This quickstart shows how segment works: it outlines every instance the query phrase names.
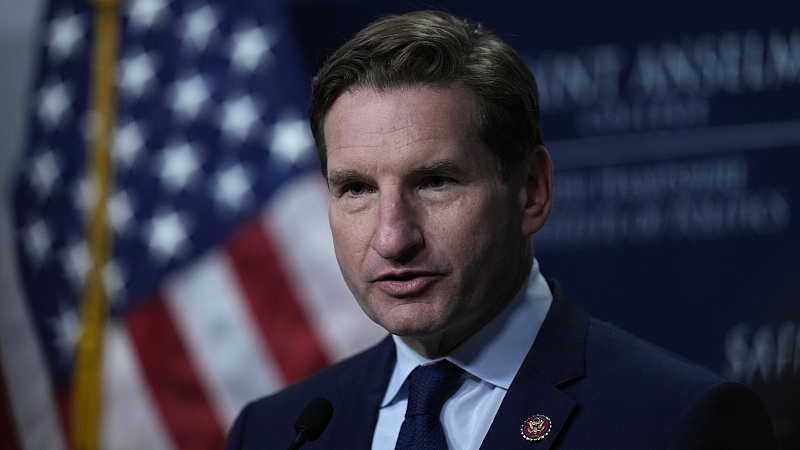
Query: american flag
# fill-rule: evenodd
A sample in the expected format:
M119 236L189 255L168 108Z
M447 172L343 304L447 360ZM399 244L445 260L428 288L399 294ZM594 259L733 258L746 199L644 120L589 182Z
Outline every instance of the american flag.
M249 400L274 391L375 342L384 332L365 317L345 286L336 264L327 219L327 191L319 172L308 123L304 118L310 78L303 70L290 25L277 3L263 0L133 0L119 2L120 34L116 81L118 95L112 153L117 183L107 201L109 226L113 228L113 257L101 270L111 314L104 338L100 449L219 449L237 412ZM95 12L90 1L52 1L42 30L39 74L32 100L28 144L13 197L19 281L2 287L0 305L1 409L9 410L2 443L10 449L69 449L76 345L81 337L80 303L90 264L85 219L99 189L86 170L90 137L91 55L97 39L92 26Z

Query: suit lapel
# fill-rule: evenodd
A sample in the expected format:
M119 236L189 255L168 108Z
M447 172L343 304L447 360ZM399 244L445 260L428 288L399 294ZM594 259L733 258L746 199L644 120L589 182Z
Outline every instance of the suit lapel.
M564 427L577 402L544 380L535 370L523 364L514 382L510 387L498 412L481 446L481 450L487 450L500 448L507 449L522 449L537 450L550 449L557 436ZM530 442L522 437L522 428L527 419L536 414L546 415L550 420L551 424L549 433L538 442Z
M557 283L549 282L554 299L549 312L524 362L509 389L481 446L481 450L500 448L509 449L545 450L553 447L559 434L568 427L570 415L577 404L576 400L564 393L560 387L584 375L585 365L584 361L585 343L589 319L587 315L573 306ZM549 433L539 441L531 442L522 437L522 428L527 419L536 414L547 416L551 421Z
M586 335L588 328L588 316L573 306L557 283L549 282L553 296L553 303L532 347L509 389L483 442L480 450L501 449L545 450L553 448L559 434L568 427L569 417L578 402L561 391L560 387L584 375L584 356ZM329 448L370 449L379 409L395 362L395 346L390 336L361 356L358 362L340 377L340 398L335 404L334 420L331 424ZM526 441L521 434L523 423L534 414L546 415L551 421L551 428L547 436L536 442Z
M371 447L374 430L377 422L379 409L395 362L395 346L391 337L387 337L376 346L369 350L358 363L340 377L340 398L339 405L334 413L336 420L330 442L330 448L367 449Z

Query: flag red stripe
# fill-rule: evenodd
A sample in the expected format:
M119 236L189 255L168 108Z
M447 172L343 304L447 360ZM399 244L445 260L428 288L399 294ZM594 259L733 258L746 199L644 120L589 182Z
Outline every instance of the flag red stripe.
M72 425L73 409L72 411L73 400L72 389L65 389L57 393L57 405L60 422L65 442L68 448L72 448Z
M12 413L7 391L2 364L2 359L0 359L0 449L13 450L18 450L20 447L14 418Z
M260 221L254 220L248 223L234 235L226 247L252 313L262 335L285 378L285 382L291 383L303 378L329 365L329 360L322 348L319 339L306 314L298 302L298 297L292 288L285 271L279 262L281 260Z
M144 302L141 306L126 317L127 324L144 376L174 442L179 449L192 450L211 449L218 450L224 446L225 433L219 424L210 402L200 382L193 364L167 309L160 295L155 295Z

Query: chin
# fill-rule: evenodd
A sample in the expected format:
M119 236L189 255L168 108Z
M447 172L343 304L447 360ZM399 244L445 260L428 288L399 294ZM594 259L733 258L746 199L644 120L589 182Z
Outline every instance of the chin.
M434 335L440 328L438 322L432 314L429 305L423 304L416 303L412 304L401 305L382 315L377 320L373 320L391 333L399 336L408 337L420 337Z

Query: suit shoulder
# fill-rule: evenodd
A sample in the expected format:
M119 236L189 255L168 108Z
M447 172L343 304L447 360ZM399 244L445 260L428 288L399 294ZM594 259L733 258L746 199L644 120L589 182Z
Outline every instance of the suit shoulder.
M635 379L645 383L649 380L667 383L661 386L668 391L672 388L680 391L693 390L701 390L726 379L709 369L672 352L622 330L613 325L591 317L586 342L586 359L587 371L591 369L610 376Z
M330 400L336 409L348 388L363 380L363 373L374 373L375 368L384 364L386 359L394 356L394 347L391 339L387 338L371 348L330 366L277 392L252 401L240 412L228 436L228 449L248 449L257 443L262 446L264 442L273 442L276 436L287 434L289 442L294 432L294 423L299 414L309 401L315 397L324 397Z
M566 393L579 401L579 405L573 417L575 427L601 431L608 418L628 424L624 430L618 430L618 438L623 442L659 443L659 448L680 449L710 448L751 449L774 448L774 438L768 413L755 392L745 386L727 379L709 369L597 319L590 318L586 336L584 376L563 387ZM591 439L575 447L592 446ZM750 429L747 439L738 430ZM580 441L581 437L569 436L573 440Z
M350 378L355 374L364 372L368 367L381 364L381 360L394 348L389 337L378 344L346 359L336 363L297 382L292 384L273 394L260 398L252 403L255 408L279 411L288 406L302 403L301 407L312 398L318 396L327 397L335 397L343 387L341 382Z

